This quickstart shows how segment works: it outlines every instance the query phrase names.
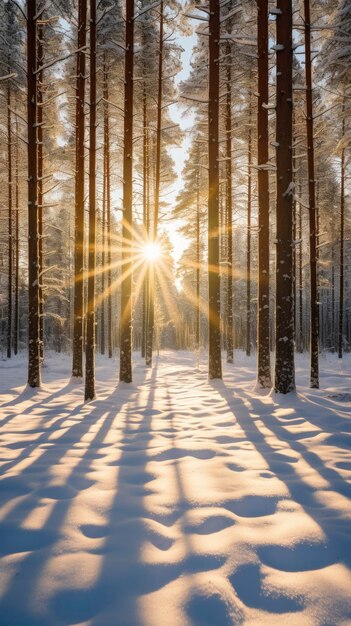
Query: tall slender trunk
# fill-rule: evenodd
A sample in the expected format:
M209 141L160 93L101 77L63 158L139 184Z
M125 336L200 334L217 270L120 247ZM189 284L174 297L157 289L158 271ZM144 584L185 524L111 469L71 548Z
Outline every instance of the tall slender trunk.
M303 354L303 346L304 348L303 339L303 277L303 270L302 263L303 259L302 257L303 249L302 240L303 236L302 225L302 205L300 201L299 206L299 237L300 241L299 248L299 352ZM301 180L299 180L299 199L301 196L302 191L301 186Z
M269 255L269 173L266 168L269 158L269 133L267 104L269 99L268 26L268 0L259 0L258 5L257 38L258 44L258 97L257 120L257 132L258 136L257 147L258 179L258 312L257 335L257 383L262 388L268 388L272 387L270 363L270 297L269 288L270 278Z
M76 136L75 193L75 229L74 252L74 304L73 339L72 377L82 378L83 374L84 316L84 284L83 280L84 264L84 216L85 194L85 121L84 109L85 101L85 81L86 65L85 56L87 17L87 0L79 0L78 11L78 39L76 93Z
M334 354L335 351L335 344L336 346L335 337L335 245L333 240L331 254L331 349Z
M88 270L87 318L86 362L85 375L85 401L94 399L95 395L95 288L96 254L96 0L90 0L90 108L89 131L89 227Z
M198 163L196 175L197 179L196 184L196 306L195 308L196 312L195 333L195 348L198 354L199 353L200 347L200 167L199 160L200 158L199 149L198 147L197 155Z
M233 229L232 170L232 97L231 46L228 42L226 49L227 64L226 69L226 163L226 237L227 275L226 312L226 337L227 363L233 363L234 354L233 341Z
M101 225L100 233L101 231L101 292L100 315L100 353L104 356L105 350L105 267L106 263L105 258L105 234L106 212L106 161L105 142L104 140L103 159L103 185L102 202Z
M108 351L108 357L112 358L113 349L112 332L112 271L111 264L112 260L111 255L111 194L110 171L110 139L109 116L109 86L108 61L106 53L104 59L103 84L104 114L104 152L105 166L104 171L106 187L106 220L107 260L107 286L108 290L107 301L107 329Z
M339 312L338 335L338 358L343 358L343 328L344 306L344 229L345 207L345 148L342 147L341 155L340 190L340 263L339 286ZM342 107L342 139L344 138L345 132L345 98L344 96Z
M27 79L28 83L27 94L28 146L28 385L33 388L39 387L41 382L40 361L39 304L39 257L38 234L38 193L37 150L37 42L36 34L37 28L37 0L28 0L27 5Z
M126 0L126 24L125 69L125 98L124 121L124 146L123 169L123 210L122 233L122 266L123 278L121 286L121 320L120 343L120 380L127 383L132 382L132 252L133 238L132 229L133 177L133 86L134 52L134 0Z
M12 189L13 183L12 160L12 130L11 107L11 82L9 79L7 82L7 142L8 174L8 299L7 322L7 358L11 358L12 352L12 324L13 302L13 226L12 203Z
M314 144L313 98L312 79L311 37L310 0L304 0L305 49L306 95L306 113L307 147L308 181L309 203L309 230L310 276L310 388L319 388L319 311L317 281L317 246L316 207Z
M251 96L250 94L249 113L248 146L248 187L247 210L247 258L246 281L246 355L250 357L251 351L251 221L252 199L252 177L251 173L252 163L252 105Z
M19 148L18 125L18 118L16 114L16 119L15 123L16 133L15 158L15 301L14 324L14 354L18 354L19 344Z
M143 91L143 239L147 238L146 237L147 205L147 191L148 169L148 165L147 161L148 157L148 148L147 125L147 106L146 83L144 80ZM146 273L143 280L142 299L142 323L141 352L142 359L146 357L146 331L147 309L147 284Z
M221 349L220 308L219 233L219 168L218 164L219 150L219 60L220 52L219 48L220 34L220 4L215 0L209 0L209 89L208 122L209 188L208 199L208 278L209 300L208 322L209 326L209 379L222 378Z
M43 298L43 210L43 68L44 56L43 37L43 24L39 20L38 27L38 64L40 69L38 73L38 107L37 111L38 137L37 150L38 148L38 213L39 251L39 321L40 343L40 359L43 360L44 354L44 321Z
M292 38L292 0L277 0L277 45L276 114L277 173L276 227L277 231L276 242L276 340L275 363L275 391L283 394L293 391L295 387L294 349L294 317L293 294L293 203L292 116L293 105L292 96L292 65L293 61Z
M164 5L163 0L160 1L160 20L159 43L158 68L158 85L157 108L156 137L155 185L154 209L153 224L153 241L156 242L159 216L160 190L161 156L161 139L162 107L163 85L163 54L164 14ZM149 289L148 308L148 325L146 347L146 365L151 367L152 363L153 339L154 335L154 321L155 315L154 311L155 301L155 268L151 261L148 271L149 275L148 282Z

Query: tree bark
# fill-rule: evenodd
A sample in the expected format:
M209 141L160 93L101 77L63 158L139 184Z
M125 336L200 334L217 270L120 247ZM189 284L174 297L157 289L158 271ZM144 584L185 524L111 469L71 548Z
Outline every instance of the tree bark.
M340 188L340 263L339 286L339 310L338 333L338 357L340 360L343 356L343 328L344 306L344 232L345 210L345 148L342 146L341 157ZM345 135L345 98L344 96L342 107L342 141Z
M89 132L89 227L88 270L87 318L86 358L85 379L85 402L94 399L95 395L95 288L96 256L96 0L90 0L90 109Z
M84 307L84 216L85 194L85 121L84 109L85 101L85 81L86 65L85 56L87 17L87 0L79 0L78 15L78 45L77 60L76 99L76 154L75 177L75 229L74 252L74 304L73 339L72 377L83 378Z
M251 351L251 222L252 200L252 177L251 173L252 161L252 126L251 128L252 120L252 107L251 96L250 94L249 113L248 144L248 188L247 211L247 258L246 281L246 355L250 357ZM250 80L251 78L251 72L250 74Z
M112 271L111 264L112 260L111 241L111 194L110 171L110 136L109 113L109 83L108 62L107 55L105 55L104 70L103 99L104 97L104 150L105 166L104 170L105 174L106 192L106 223L107 255L107 287L108 291L107 300L107 331L108 353L108 357L112 358L113 349L112 332Z
M37 110L38 138L37 146L38 154L38 225L39 241L38 245L39 249L39 315L40 349L40 359L43 360L44 354L44 320L43 297L43 243L43 72L42 68L44 61L43 34L43 26L40 20L38 26L38 64L40 69L38 73L38 106Z
M17 355L19 347L19 148L18 125L18 118L16 114L16 123L15 121L16 135L15 160L15 301L14 324L14 354Z
M11 358L12 352L12 340L13 286L13 226L12 203L12 189L13 183L12 160L12 131L11 108L11 81L7 80L7 137L8 181L8 299L7 322L7 358Z
M233 339L233 222L232 178L232 97L231 46L227 43L226 50L227 63L226 72L226 167L226 238L227 248L226 252L227 260L227 282L226 305L226 337L227 363L233 363L234 356Z
M28 0L27 5L27 79L28 83L27 94L28 146L28 385L33 388L40 387L41 382L40 361L39 303L39 262L38 227L38 183L37 160L37 43L36 36L37 32L37 0Z
M163 44L164 22L164 5L163 0L160 1L160 20L159 43L158 68L158 85L157 108L156 137L155 185L154 209L153 230L153 242L157 242L157 234L159 214L160 192L161 154L161 139L162 107L163 85ZM148 323L146 347L146 366L152 366L152 357L154 337L154 321L155 315L154 311L155 301L155 271L154 264L150 261L148 271L149 275L148 280L149 291L148 306Z
M134 0L126 0L126 29L125 74L125 99L124 122L124 145L123 168L123 210L122 233L122 271L123 277L121 287L121 320L120 343L120 380L127 383L132 382L132 256L133 236L132 232L133 174L133 80L134 58Z
M208 278L209 300L208 318L209 346L209 379L222 379L221 348L220 307L219 237L219 169L218 165L219 149L219 60L220 52L219 48L220 34L220 6L216 0L209 0L209 74L208 135L209 173L208 214Z
M312 75L311 44L311 31L310 4L309 0L304 0L305 51L306 93L306 112L308 179L309 205L309 250L310 272L310 388L319 388L319 312L317 279L317 239L316 216L315 166L314 151L314 135Z
M257 382L260 388L268 388L272 387L270 361L270 300L269 285L270 281L269 252L269 173L265 167L269 159L269 136L268 111L265 106L269 99L269 57L268 42L269 38L268 31L268 0L258 0L257 40L258 44L258 97L257 120L257 132L258 136L257 149L258 177L258 312L257 335Z
M276 392L285 394L295 390L294 345L293 269L293 203L292 116L293 105L292 98L292 65L293 61L292 38L292 0L277 0L277 43L276 114L277 174L276 227L277 231L276 244L276 340L275 363L275 380L274 387Z

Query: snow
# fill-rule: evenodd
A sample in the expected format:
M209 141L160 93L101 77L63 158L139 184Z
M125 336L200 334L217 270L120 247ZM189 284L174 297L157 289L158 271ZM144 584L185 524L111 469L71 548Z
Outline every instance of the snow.
M298 394L283 396L255 390L255 360L236 353L234 365L224 365L224 381L208 382L204 354L196 371L196 357L189 353L167 352L156 358L152 372L135 357L133 384L117 384L118 363L100 357L97 361L97 400L83 404L84 387L70 380L70 358L51 354L43 371L45 388L36 391L25 387L26 363L23 357L0 363L1 409L0 616L1 626L237 626L281 626L282 619L287 626L346 625L351 623L350 528L350 384L351 364L348 354L341 362L333 355L321 359L321 390L308 389L308 357L297 357Z

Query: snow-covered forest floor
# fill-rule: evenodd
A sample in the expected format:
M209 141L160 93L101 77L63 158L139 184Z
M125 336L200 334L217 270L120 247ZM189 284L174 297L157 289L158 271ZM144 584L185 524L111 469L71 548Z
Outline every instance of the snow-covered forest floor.
M336 356L321 359L321 391L312 391L307 387L308 357L297 361L298 394L279 398L255 392L255 359L239 354L235 366L225 366L224 381L208 382L205 354L198 371L191 353L163 352L150 372L136 356L133 385L117 384L117 362L97 358L97 401L83 404L83 386L69 382L70 358L58 355L49 356L44 369L44 388L36 392L25 390L26 366L24 356L0 364L1 417L0 618L1 626L198 626L261 625L331 626L351 624L350 469L351 360L347 355L341 363Z

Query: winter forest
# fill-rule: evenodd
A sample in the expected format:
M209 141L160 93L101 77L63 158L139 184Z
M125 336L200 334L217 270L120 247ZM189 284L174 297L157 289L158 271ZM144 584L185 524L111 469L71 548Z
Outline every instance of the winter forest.
M282 626L347 626L351 624L351 456L351 0L0 0L0 434L0 626Z

